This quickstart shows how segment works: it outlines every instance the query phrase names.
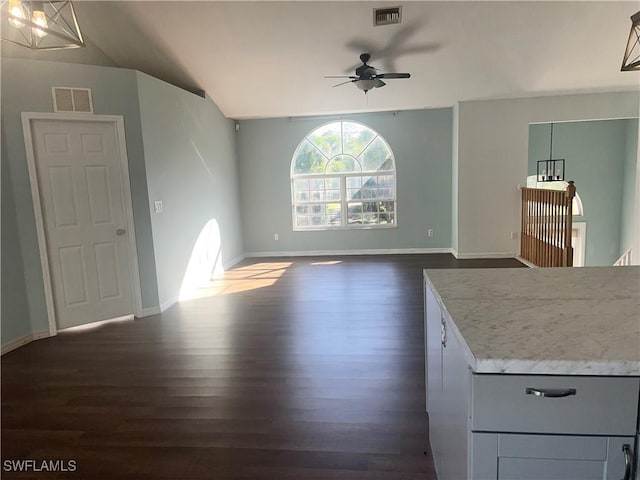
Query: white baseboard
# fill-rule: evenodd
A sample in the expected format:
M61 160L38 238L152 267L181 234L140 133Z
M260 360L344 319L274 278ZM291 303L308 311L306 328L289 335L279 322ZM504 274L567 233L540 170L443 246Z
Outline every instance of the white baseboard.
M538 266L532 263L518 255L516 255L516 259L525 265L531 268L539 268Z
M516 254L512 253L461 253L457 252L459 253L454 253L457 259L501 259L516 258Z
M246 258L246 254L243 254L227 262L223 263L223 268L225 271L231 268Z
M287 257L310 256L325 256L348 255L380 255L403 254L419 254L442 253L452 253L452 248L414 248L392 249L372 249L350 250L323 250L301 251L279 251L255 252L245 253L245 257L251 258L258 257Z
M170 308L176 303L178 302L178 297L173 297L162 303L159 307L160 313L162 313L166 311Z
M12 341L6 343L2 345L0 351L0 355L3 355L33 341L54 336L48 331L42 331L40 332L29 333Z
M140 318L158 314L162 312L159 306L152 306L154 307L143 308L141 315L137 318Z

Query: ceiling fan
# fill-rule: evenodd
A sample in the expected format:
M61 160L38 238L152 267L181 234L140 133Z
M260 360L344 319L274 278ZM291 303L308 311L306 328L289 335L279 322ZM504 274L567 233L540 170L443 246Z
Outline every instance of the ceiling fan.
M377 73L377 69L367 63L370 59L370 54L366 53L360 54L360 60L364 63L355 69L355 75L349 76L327 76L324 78L347 78L348 80L335 85L333 86L335 87L349 83L352 83L366 94L370 89L382 87L386 85L383 79L395 79L410 78L410 73Z

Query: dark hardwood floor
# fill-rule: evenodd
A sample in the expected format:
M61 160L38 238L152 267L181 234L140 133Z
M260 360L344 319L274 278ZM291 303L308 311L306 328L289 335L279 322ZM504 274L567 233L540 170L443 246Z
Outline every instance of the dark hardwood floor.
M428 448L424 382L422 268L519 267L517 260L457 260L448 254L418 255L251 259L240 264L211 286L212 297L182 302L161 315L129 321L108 323L85 331L61 332L57 337L34 342L2 357L2 460L31 459L76 461L77 471L62 473L17 473L2 471L2 478L110 480L183 479L368 479L436 479Z

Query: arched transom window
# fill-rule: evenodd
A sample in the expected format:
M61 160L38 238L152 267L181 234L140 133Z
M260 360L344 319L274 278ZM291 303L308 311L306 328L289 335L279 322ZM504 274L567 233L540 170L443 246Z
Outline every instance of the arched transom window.
M294 230L313 230L351 228L376 228L395 227L397 219L396 198L396 175L393 154L387 142L378 134L367 126L351 121L338 121L319 127L306 136L295 151L292 161L291 173L293 222Z

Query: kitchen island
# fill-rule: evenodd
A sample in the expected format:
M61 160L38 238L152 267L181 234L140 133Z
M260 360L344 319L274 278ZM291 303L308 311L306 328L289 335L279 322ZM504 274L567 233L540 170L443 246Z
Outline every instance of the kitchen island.
M640 386L640 267L586 267L588 268L428 270L424 272L425 300L426 392L430 426L430 443L440 480L483 479L629 479L635 458Z

